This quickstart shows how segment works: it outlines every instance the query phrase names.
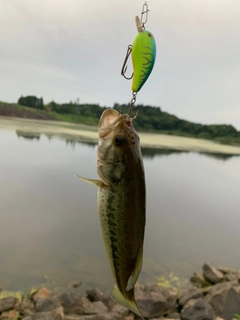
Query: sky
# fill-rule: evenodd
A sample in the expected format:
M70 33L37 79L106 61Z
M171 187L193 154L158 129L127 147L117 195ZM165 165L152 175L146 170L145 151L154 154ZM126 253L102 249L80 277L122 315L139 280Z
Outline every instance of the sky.
M16 102L21 95L35 95L43 98L45 104L53 100L60 103L74 101L79 98L81 103L98 103L102 106L112 107L114 103L128 103L131 98L131 82L124 79L120 73L128 45L132 44L137 34L135 23L135 16L140 15L144 1L130 0L0 0L0 101ZM162 110L187 120L207 124L232 124L240 131L240 0L148 0L149 12L145 27L154 35L157 47L157 53L155 65L151 75L137 95L137 103L161 107ZM128 74L131 74L131 61L129 61Z

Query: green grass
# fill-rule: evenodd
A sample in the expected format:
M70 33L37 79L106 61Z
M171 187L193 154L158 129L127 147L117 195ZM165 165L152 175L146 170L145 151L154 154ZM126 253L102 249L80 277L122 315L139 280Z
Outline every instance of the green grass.
M186 279L181 279L178 277L172 272L171 271L167 277L163 276L156 277L156 281L159 286L165 288L170 288L175 290L186 289L189 285L189 281Z
M80 123L90 125L94 125L94 126L98 125L99 119L95 118L80 116L82 115L66 114L61 114L53 113L52 111L51 115L53 115L56 120L67 122L76 123Z
M97 124L98 126L99 119L75 114L61 114L38 109L36 109L11 103L7 103L0 101L0 106L10 106L16 110L21 111L26 111L32 114L32 115L36 115L40 114L44 115L50 119L48 120L53 120L67 122L74 123L78 123L96 126ZM9 116L13 116L11 113Z

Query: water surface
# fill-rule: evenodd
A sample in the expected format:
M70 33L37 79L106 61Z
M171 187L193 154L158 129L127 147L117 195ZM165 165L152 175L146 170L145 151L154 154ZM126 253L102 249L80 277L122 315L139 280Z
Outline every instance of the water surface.
M61 140L54 138L50 139L43 135L37 137L25 136L10 130L0 130L0 287L11 290L26 289L45 283L49 286L64 289L79 281L83 282L81 290L97 286L109 294L113 284L102 241L96 206L97 188L76 178L75 173L91 178L97 178L95 166L96 146ZM178 277L189 278L193 272L200 271L203 263L208 261L216 265L240 268L240 199L239 195L240 177L240 157L210 155L179 151L143 149L147 189L147 220L144 253L144 263L139 282L154 281L156 276L169 274L172 270Z

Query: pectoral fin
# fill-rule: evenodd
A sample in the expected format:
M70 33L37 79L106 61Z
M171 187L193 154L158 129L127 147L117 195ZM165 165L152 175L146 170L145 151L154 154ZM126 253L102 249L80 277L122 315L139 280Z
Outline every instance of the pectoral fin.
M82 180L95 185L99 187L103 187L104 185L104 183L102 181L98 180L91 179L85 178L82 177L76 174L76 176Z
M115 285L112 292L111 297L114 301L123 306L129 309L144 320L144 319L136 304L135 300L130 300L122 294L119 290L116 285Z
M133 271L128 280L127 286L126 289L128 291L132 289L137 281L138 278L141 271L142 265L143 248L141 248L138 253L136 264L136 265Z

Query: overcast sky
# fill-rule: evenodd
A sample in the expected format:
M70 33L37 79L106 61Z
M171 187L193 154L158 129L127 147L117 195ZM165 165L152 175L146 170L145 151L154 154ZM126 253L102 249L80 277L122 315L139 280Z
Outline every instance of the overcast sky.
M0 0L0 101L16 102L21 95L35 95L43 97L45 103L52 101L61 102L75 101L78 97L81 103L96 103L111 107L115 103L128 103L131 98L131 83L119 75L128 45L132 43L136 35L135 16L140 14L144 1L132 0ZM240 131L240 0L148 0L150 10L146 29L153 33L157 46L157 54L155 66L151 75L137 96L137 103L159 106L165 111L195 122L208 123L225 123L232 124ZM131 61L128 70L131 74Z

